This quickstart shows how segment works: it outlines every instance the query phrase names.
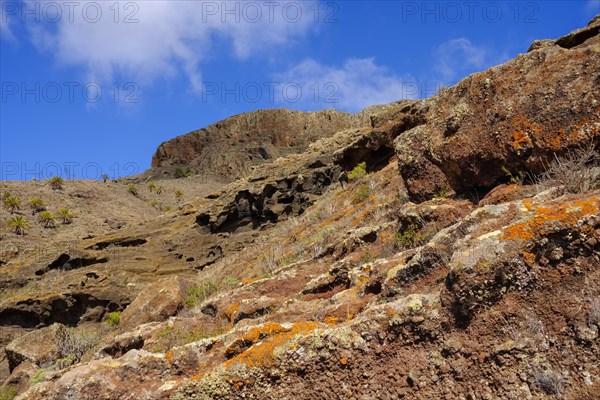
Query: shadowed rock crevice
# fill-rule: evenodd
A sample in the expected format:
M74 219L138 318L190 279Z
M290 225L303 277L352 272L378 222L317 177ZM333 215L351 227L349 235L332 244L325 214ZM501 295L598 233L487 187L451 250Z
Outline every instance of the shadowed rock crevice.
M107 248L111 246L120 247L135 247L140 246L147 243L147 240L143 238L116 238L118 239L113 239L99 242L93 245L87 247L86 249L97 250L102 250Z
M4 306L0 310L0 326L19 326L23 328L33 328L41 326L48 326L54 323L58 323L70 326L77 326L84 315L91 309L98 307L107 310L114 310L119 309L121 305L114 303L110 300L104 299L98 299L86 293L73 293L69 294L56 295L46 299L28 299Z
M106 263L109 261L108 258L104 257L99 258L95 257L79 257L71 258L71 256L63 253L56 260L49 264L46 268L38 270L34 273L38 276L44 275L50 271L55 270L68 271L86 267L97 264Z

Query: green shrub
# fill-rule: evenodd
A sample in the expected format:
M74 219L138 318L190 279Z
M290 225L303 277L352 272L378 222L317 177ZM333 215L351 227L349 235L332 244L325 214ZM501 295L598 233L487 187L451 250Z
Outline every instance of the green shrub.
M122 313L121 311L114 311L116 312L111 312L107 314L105 321L109 327L117 327L120 323L120 321Z
M25 230L30 229L31 227L29 223L26 219L19 215L13 217L9 220L7 224L9 228L13 228L16 234L18 235L22 235L22 237L25 233Z
M55 218L51 212L47 211L43 211L39 213L38 218L39 222L41 223L44 228L53 228L55 225Z
M426 243L429 238L435 233L433 229L432 230L424 231L424 229L416 223L410 223L403 231L395 233L394 239L396 246L403 249L407 249L417 247L422 245Z
M34 386L46 380L46 373L45 369L40 369L35 372L35 373L31 378L29 382L29 386Z
M30 197L28 201L30 209L32 210L32 214L35 214L42 211L46 210L45 205L42 199L38 197Z
M58 211L58 215L62 221L63 224L69 224L71 223L73 218L73 214L71 212L68 208L63 208Z
M48 182L52 190L62 190L63 188L64 181L62 177L58 176L56 176L49 179Z
M136 186L132 184L129 184L127 188L128 192L135 196L139 195L138 194L138 190Z
M239 285L239 281L236 279L230 276L228 276L223 279L222 283L221 283L223 287L228 288L232 287L236 287Z
M371 192L369 187L366 185L362 185L360 186L359 186L353 198L352 203L355 204L359 204L365 201L371 196Z
M195 307L198 304L205 300L217 291L218 289L217 285L213 282L209 280L201 282L198 286L193 287L187 290L188 295L185 300L186 307L191 308Z
M366 168L366 162L361 162L353 168L353 169L348 175L348 179L351 180L357 180L362 178L367 175Z
M178 179L181 178L188 176L188 174L184 169L183 167L178 167L175 169L174 176L174 177Z
M0 400L12 400L16 397L17 393L17 389L12 386L2 386L4 387L0 387Z
M3 206L11 213L16 213L20 208L22 204L20 199L19 198L15 196L9 195L3 199Z

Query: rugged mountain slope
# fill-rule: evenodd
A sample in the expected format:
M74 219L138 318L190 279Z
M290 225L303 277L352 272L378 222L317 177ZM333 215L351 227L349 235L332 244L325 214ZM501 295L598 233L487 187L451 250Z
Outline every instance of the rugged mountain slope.
M247 175L253 166L291 154L303 152L310 143L344 129L361 126L369 123L367 114L352 115L335 110L311 112L294 111L283 109L261 110L234 116L204 128L175 138L160 145L152 159L153 175L173 173L175 167L179 166L202 175L205 179L231 181Z
M15 248L5 253L0 314L8 377L4 385L18 391L21 399L227 399L438 398L442 399L549 398L597 399L600 395L600 168L598 150L600 121L598 85L600 81L600 17L584 28L556 41L535 42L530 51L505 64L472 76L430 100L400 102L366 110L337 132L321 132L311 145L281 141L293 154L237 169L244 178L217 189L203 176L157 182L170 190L159 195L142 186L136 198L121 184L71 182L58 194L24 182L2 187L25 197L40 191L54 202L69 202L87 221L49 231L37 227L22 239L2 228L2 239L14 240ZM99 194L87 200L95 215L76 200L81 185L139 210L131 212L122 228L104 227L94 234L93 225L108 213ZM550 174L542 183L532 178L583 144L589 161L565 160L562 165L577 165L566 175ZM209 145L202 140L194 152L184 154L173 145L163 146L165 166L183 156L188 164L201 166ZM234 127L214 135L237 137L246 131L240 120L258 118L252 114L228 121ZM41 258L26 249L42 237L53 248ZM148 200L174 205L171 211L148 210ZM275 128L267 118L256 143ZM177 208L173 192L183 186L186 196ZM275 137L285 138L289 124L284 122ZM246 151L256 144L243 143L236 151ZM586 181L570 191L574 180ZM123 310L119 324L115 322L117 310ZM161 165L143 178L161 172ZM363 161L367 170L353 169Z

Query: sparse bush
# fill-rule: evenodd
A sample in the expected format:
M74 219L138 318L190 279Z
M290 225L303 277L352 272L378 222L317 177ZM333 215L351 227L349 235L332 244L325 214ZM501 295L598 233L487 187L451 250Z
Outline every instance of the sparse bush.
M16 213L20 208L22 204L20 199L19 198L15 196L9 195L9 196L3 199L3 204L6 209L11 213Z
M106 324L111 327L116 327L119 325L122 313L123 312L117 311L113 312L111 312L107 314L107 316L105 320Z
M7 223L8 227L14 229L15 233L18 235L24 235L26 230L30 229L31 227L29 223L26 219L21 216L18 215L13 217Z
M362 178L367 175L366 168L366 162L361 162L353 168L353 169L348 175L348 179L351 180L357 180Z
M53 228L55 225L55 220L54 216L51 212L47 211L43 211L38 215L38 219L44 228Z
M62 190L63 188L64 182L63 178L59 176L56 176L49 179L48 182L52 190Z
M163 190L162 186L158 186L158 184L155 189L154 188L156 194L158 195L162 194Z
M365 201L371 196L371 192L368 186L364 185L360 185L357 189L352 201L353 204L359 204Z
M183 177L189 176L188 173L189 172L186 172L182 166L176 168L174 173L174 177L178 179L181 178L185 178Z
M76 363L75 357L71 356L66 356L55 361L54 365L59 369L63 369L68 367Z
M2 200L4 201L6 198L11 197L11 193L8 191L4 191L2 194Z
M546 393L550 395L560 395L562 392L563 386L565 379L562 374L550 371L546 371L541 369L533 372L533 378L535 387Z
M61 358L71 357L75 363L79 362L85 353L95 345L97 344L100 338L99 333L92 329L78 328L71 328L63 325L56 331L56 344Z
M34 386L46 380L46 373L45 369L40 369L35 372L35 373L31 378L29 382L29 386Z
M366 264L371 262L375 260L375 256L373 255L369 252L366 252L361 258L361 264Z
M269 246L262 254L260 258L260 262L263 266L263 269L267 275L271 275L280 267L281 249L276 246Z
M188 289L188 295L185 300L186 307L191 308L204 301L217 291L218 289L217 285L213 281L207 280L202 282L197 286Z
M175 196L178 201L180 201L182 200L184 196L184 192L183 191L178 189L178 190L175 191Z
M32 211L32 215L36 215L35 214L40 212L46 210L45 205L42 199L38 197L30 197L28 201L29 206Z
M594 143L588 143L568 152L562 157L555 156L554 160L541 177L542 187L559 187L563 193L580 193L600 188L600 154L599 150L595 148Z
M17 389L12 386L8 385L6 386L0 387L0 400L12 400L16 397L17 393Z
M147 185L148 190L152 193L153 192L156 190L157 186L154 182L149 182Z
M170 212L172 209L172 207L168 205L166 206L162 206L161 209L163 212Z
M222 284L223 287L228 288L236 287L239 285L239 281L236 279L230 276L228 276L223 279Z
M101 177L101 181L102 179L103 183L105 183L110 179L109 175L105 174L102 174Z
M335 228L328 226L319 232L314 239L310 245L311 252L313 258L319 258L325 254L330 247L333 242L335 235Z
M129 184L127 188L128 192L132 194L132 195L137 197L138 193L138 190L136 186L132 184Z
M62 208L57 213L61 220L63 224L69 224L72 222L73 216L72 212L67 208Z
M424 231L423 227L417 223L413 222L408 224L401 232L397 232L394 237L394 241L397 247L401 249L408 249L420 246L426 243L429 238L434 234L434 230L428 231Z
M159 208L160 208L159 205L159 201L156 199L151 199L149 202L149 203L152 207Z

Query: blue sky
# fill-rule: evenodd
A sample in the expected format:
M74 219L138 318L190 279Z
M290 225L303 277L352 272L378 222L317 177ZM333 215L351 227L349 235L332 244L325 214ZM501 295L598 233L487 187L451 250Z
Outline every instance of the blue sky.
M200 1L66 1L0 0L0 180L43 178L59 174L66 177L98 179L103 172L113 177L139 173L150 167L151 157L159 143L235 114L256 109L283 107L302 110L336 108L353 113L367 106L407 98L430 97L440 85L451 85L469 74L503 62L525 51L534 39L558 37L584 25L600 11L600 0L562 1Z

